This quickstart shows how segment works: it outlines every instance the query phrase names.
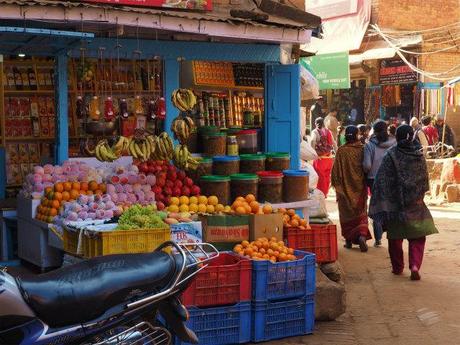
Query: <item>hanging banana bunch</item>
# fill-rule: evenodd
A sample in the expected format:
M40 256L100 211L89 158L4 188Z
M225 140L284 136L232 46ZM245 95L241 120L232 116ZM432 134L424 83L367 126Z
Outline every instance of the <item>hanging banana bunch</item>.
M188 89L177 89L172 92L171 100L174 106L180 110L180 111L185 112L191 111L195 106L197 102L196 96L195 95L192 90Z
M101 139L96 145L94 153L96 158L100 161L105 162L112 162L120 158L121 154L119 155L116 154L106 139Z
M192 118L188 116L182 116L178 115L173 121L171 125L171 130L174 134L176 139L178 140L180 144L185 145L188 141L190 134L195 128L195 124Z
M154 150L152 158L156 160L164 160L169 161L173 159L174 151L173 141L172 140L166 132L162 132L158 137L153 137L152 139L154 143L155 150Z
M173 159L174 165L180 169L185 170L196 170L199 164L198 160L195 159L191 154L188 149L186 145L177 145L174 150L174 154Z

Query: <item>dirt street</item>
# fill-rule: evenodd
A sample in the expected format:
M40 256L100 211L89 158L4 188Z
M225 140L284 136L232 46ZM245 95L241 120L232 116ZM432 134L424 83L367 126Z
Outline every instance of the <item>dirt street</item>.
M347 312L336 321L316 323L315 335L270 342L266 345L299 344L320 345L324 344L395 345L435 345L460 344L460 250L460 204L431 209L440 233L427 238L424 262L421 270L422 280L417 283L409 280L410 271L406 268L403 276L394 276L391 271L387 247L379 248L370 247L368 253L361 253L359 249L347 250L343 247L344 242L339 235L339 259L346 273ZM338 223L337 207L332 200L328 200L327 205L332 219ZM407 266L407 242L405 246L406 264Z

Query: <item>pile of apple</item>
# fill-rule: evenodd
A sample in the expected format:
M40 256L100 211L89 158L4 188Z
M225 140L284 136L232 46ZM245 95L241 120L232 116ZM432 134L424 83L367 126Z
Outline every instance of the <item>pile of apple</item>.
M148 176L144 173L140 172L137 166L133 165L128 167L120 166L114 166L108 173L106 177L107 183L107 192L110 196L112 201L118 206L120 206L125 209L135 204L148 205L155 202L155 194L152 190L156 182L156 178L153 174Z
M158 210L163 210L166 206L170 204L171 197L190 196L198 196L200 193L200 189L194 182L184 171L177 169L174 165L164 161L149 161L138 164L139 173L147 175L148 178L153 175L156 179L156 183L152 186L152 190L155 194L156 205Z
M111 219L112 217L121 215L122 211L121 207L117 207L108 194L101 195L95 194L97 195L80 195L77 200L70 202L66 202L60 210L57 221L61 220L65 222L73 221L98 220L102 220Z

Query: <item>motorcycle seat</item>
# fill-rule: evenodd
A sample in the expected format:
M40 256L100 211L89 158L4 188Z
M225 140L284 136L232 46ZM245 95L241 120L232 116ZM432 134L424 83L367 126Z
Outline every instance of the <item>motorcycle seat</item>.
M17 278L18 285L25 300L34 311L40 319L52 327L59 327L82 323L93 320L100 316L110 308L124 302L132 301L136 297L163 290L170 282L176 270L176 260L170 255L164 252L154 252L145 254L128 254L104 256L92 259L40 275L26 278Z

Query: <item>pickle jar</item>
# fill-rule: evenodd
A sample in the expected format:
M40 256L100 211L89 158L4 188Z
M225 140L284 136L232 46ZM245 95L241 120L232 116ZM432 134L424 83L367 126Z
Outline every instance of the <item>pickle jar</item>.
M308 199L309 195L309 175L308 171L304 170L284 170L283 172L284 176L283 181L283 201L287 202L291 202L302 201Z
M218 202L224 205L229 205L231 200L230 199L231 194L230 193L230 176L225 176L205 175L200 178L200 182L201 194L209 197L213 195L218 198Z
M259 176L258 201L260 202L281 203L283 200L283 173L278 171L261 171L256 174Z
M240 160L239 156L214 156L213 159L213 175L222 175L226 176L239 173L240 165Z
M244 155L240 155L240 172L243 173L256 173L265 170L265 166L266 156L262 154L242 154Z
M231 182L231 196L233 201L238 197L244 197L251 194L257 197L258 187L258 183L259 179L256 174L235 174L230 176Z
M288 170L290 167L290 157L289 153L279 152L271 152L265 154L266 156L266 163L265 167L267 171L279 171Z
M203 137L203 146L204 156L211 157L225 155L227 146L226 143L226 133L213 133Z
M239 151L238 144L236 137L237 136L229 135L227 137L227 155L232 156L237 156Z
M212 159L208 158L198 158L199 162L198 166L196 170L189 171L190 177L195 181L199 181L200 177L203 176L208 175L212 175L212 168L213 164L212 163Z

